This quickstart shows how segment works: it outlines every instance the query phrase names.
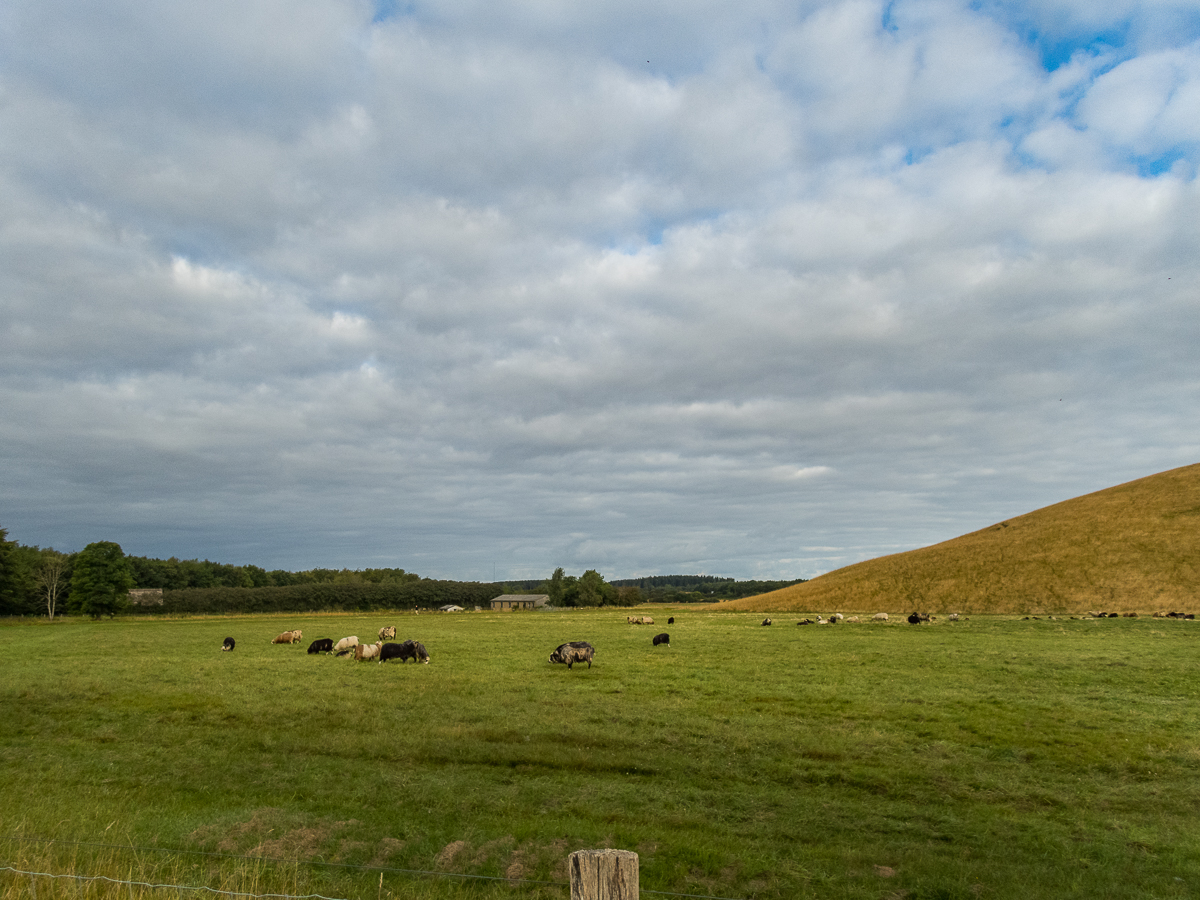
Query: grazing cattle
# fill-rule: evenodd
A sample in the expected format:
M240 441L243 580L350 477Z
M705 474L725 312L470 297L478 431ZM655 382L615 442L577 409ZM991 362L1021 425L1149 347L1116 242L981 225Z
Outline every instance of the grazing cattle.
M352 651L358 645L359 641L358 636L348 636L338 641L334 647L334 651L338 656L343 655L343 651Z
M396 636L396 628L393 626L387 626L379 630L378 637L380 641L389 640L394 640Z
M230 637L226 637L223 642L222 651L232 651L235 646L235 642L234 638Z
M272 640L271 644L281 644L285 643L292 644L300 642L302 638L302 631L296 630L294 631L287 631L278 635Z
M886 612L882 612L876 614L872 617L873 621L880 621L885 622L889 620L889 616Z
M772 620L768 617L763 620L761 624L763 626L769 626L772 624Z
M332 639L325 638L313 641L310 645L307 651L308 654L327 653L333 652L334 644Z
M356 661L363 661L377 658L381 652L382 642L367 645L359 644L355 647L355 657Z
M670 638L668 633L661 633L655 636L652 639L653 646L665 645L670 646Z
M549 663L565 663L570 670L575 662L587 662L590 670L594 653L594 647L586 642L576 642L561 644L549 657Z
M426 664L429 664L429 655L422 643L409 639L400 644L392 643L384 644L379 655L379 662L382 663L392 659L398 659L403 663L409 659Z
M671 625L674 624L675 619L673 618L675 617L669 617L668 622L667 624Z

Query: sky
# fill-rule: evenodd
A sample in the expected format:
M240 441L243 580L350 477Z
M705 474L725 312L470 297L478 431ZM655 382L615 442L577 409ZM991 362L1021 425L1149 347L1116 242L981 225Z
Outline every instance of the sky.
M1045 0L1041 2L552 0L213 0L203 3L7 1L0 8L0 520L11 540L74 552L92 541L117 541L127 553L291 569L398 566L428 577L491 581L597 569L608 579L667 573L787 580L938 542L1062 500L1200 460L1200 6L1193 0Z

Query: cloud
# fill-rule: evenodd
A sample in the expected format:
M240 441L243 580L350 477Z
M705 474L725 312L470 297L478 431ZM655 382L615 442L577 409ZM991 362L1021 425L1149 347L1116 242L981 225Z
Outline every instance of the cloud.
M1200 49L1185 6L1120 4L1020 7L937 2L711 5L448 4L393 7L314 1L297 10L254 1L215 15L121 3L103 21L58 4L13 3L0 25L0 266L3 525L19 541L77 549L92 540L117 539L128 552L288 567L397 565L431 576L490 579L596 567L609 576L695 571L749 577L795 577L953 536L1070 496L1195 460L1197 216L1195 81Z

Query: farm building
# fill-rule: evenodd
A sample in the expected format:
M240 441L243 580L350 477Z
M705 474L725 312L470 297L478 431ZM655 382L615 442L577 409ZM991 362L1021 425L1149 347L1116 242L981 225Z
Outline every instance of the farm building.
M534 595L517 595L502 595L495 598L491 601L491 610L533 609L548 606L549 596L544 594Z

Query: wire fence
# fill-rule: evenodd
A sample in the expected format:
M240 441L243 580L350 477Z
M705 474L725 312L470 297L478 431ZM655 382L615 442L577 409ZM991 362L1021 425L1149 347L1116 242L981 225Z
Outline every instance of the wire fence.
M281 898L281 900L344 900L344 898L333 898L318 894L309 894L297 895L277 893L258 894L239 891L230 891L204 886L195 886L145 882L112 878L108 876L96 875L60 874L21 870L7 865L0 865L0 870L14 873L23 876L70 880L77 882L102 882L124 886L167 890L201 892L225 896L254 898L254 900L267 900L267 898Z
M570 882L508 877L331 862L316 860L292 859L216 853L210 851L65 840L19 835L0 835L0 840L63 846L84 847L124 851L198 856L222 860L254 862L278 865L296 865L377 873L503 883L508 885L555 886L570 890ZM105 876L90 876L19 871L8 864L0 864L0 871L10 871L20 875L105 882L156 889L173 889L181 891L207 892L217 895L256 898L285 898L291 900L345 900L316 894L293 895L276 893L260 894L226 891L203 886L156 884L116 879ZM741 900L721 896L640 889L639 894L684 898L688 900Z

